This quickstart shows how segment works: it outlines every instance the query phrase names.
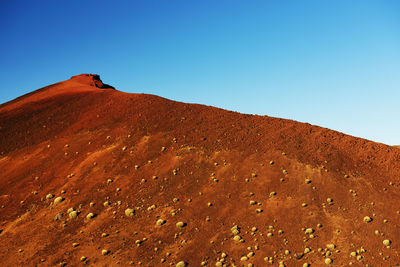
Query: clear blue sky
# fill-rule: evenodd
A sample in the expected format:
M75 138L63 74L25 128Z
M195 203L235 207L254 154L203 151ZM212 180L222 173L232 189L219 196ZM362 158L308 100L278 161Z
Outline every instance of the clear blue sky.
M23 94L81 73L99 73L104 81L123 91L149 93L180 101L210 105L244 113L268 115L307 122L387 144L400 144L400 1L371 0L315 1L241 0L195 0L88 1L10 1L0 0L0 104Z

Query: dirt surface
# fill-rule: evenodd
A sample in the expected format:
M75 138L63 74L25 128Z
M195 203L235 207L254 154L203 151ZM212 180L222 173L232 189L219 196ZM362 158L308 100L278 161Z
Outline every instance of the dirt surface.
M307 266L348 266L400 266L400 152L398 148L354 137L316 126L278 118L242 114L207 106L176 102L152 95L124 93L107 86L93 75L81 75L36 91L0 106L0 266L125 266L129 264L147 266L174 266L182 261L189 266Z

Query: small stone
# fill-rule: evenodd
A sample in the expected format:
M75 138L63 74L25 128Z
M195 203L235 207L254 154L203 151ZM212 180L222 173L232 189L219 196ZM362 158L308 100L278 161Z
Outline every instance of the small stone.
M387 247L391 245L391 241L387 239L386 239L384 240L383 241L383 245Z
M327 263L327 265L332 263L332 260L330 258L326 258L324 261L326 265Z
M238 235L236 235L232 238L236 241L239 242L241 239L242 238Z
M246 256L242 256L240 260L241 261L247 261L248 259L248 257Z
M134 215L135 211L134 209L128 208L125 210L125 215L129 217L132 217Z
M62 197L58 197L54 199L54 204L58 204L62 202L64 199Z
M368 216L365 216L363 219L364 222L368 223L372 221L372 218Z
M305 234L311 234L315 231L311 228L308 228L305 230Z
M187 265L187 263L183 261L181 261L177 263L176 266L177 267L186 267Z
M161 225L165 224L166 221L162 219L158 219L160 220L157 220L156 224L157 226L161 226Z
M333 244L327 244L326 247L331 250L335 249L336 246Z
M78 212L76 211L70 211L72 212L68 213L70 219L71 218L72 219L77 217L78 216Z
M150 206L146 209L149 211L154 210L156 208L156 204L155 206L154 204Z
M177 228L181 228L185 227L186 224L185 223L180 221L181 222L177 222L176 225Z
M104 249L101 251L102 255L105 255L109 254L109 251L105 249Z

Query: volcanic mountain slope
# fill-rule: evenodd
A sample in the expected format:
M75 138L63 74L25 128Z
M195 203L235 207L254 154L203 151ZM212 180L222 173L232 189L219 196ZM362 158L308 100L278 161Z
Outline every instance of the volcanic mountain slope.
M400 266L400 149L307 124L265 116L246 115L201 105L180 103L152 95L123 93L103 84L97 75L78 75L68 80L41 89L0 106L0 261L2 266L77 266L81 265L98 266L134 265L153 266L226 266L342 266L350 264L357 266Z

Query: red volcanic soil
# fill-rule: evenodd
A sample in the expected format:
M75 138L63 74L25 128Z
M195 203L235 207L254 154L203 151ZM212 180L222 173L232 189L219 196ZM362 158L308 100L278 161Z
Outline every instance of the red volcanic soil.
M96 266L136 265L149 266L184 266L181 261L190 266L309 266L400 266L400 152L398 148L354 137L316 126L278 118L242 114L202 105L180 103L152 95L123 93L103 84L97 75L79 75L0 105L0 266L77 266L81 265Z

